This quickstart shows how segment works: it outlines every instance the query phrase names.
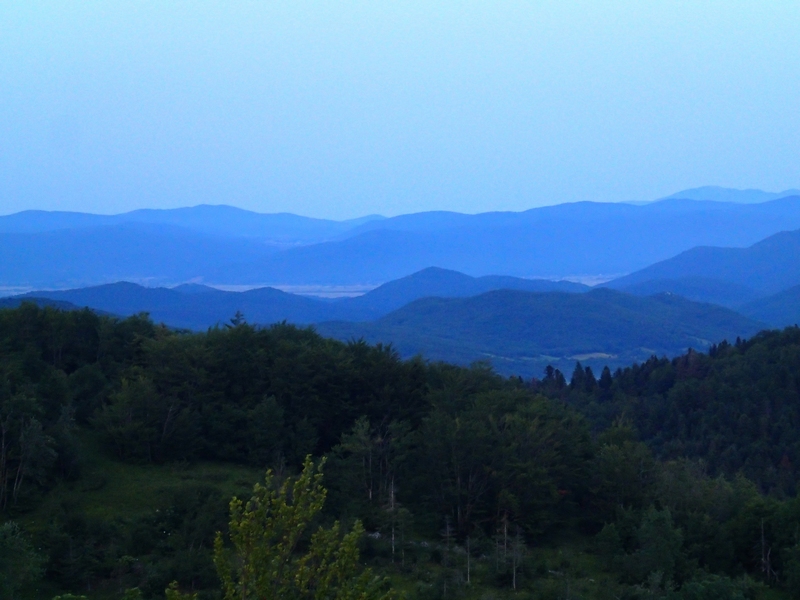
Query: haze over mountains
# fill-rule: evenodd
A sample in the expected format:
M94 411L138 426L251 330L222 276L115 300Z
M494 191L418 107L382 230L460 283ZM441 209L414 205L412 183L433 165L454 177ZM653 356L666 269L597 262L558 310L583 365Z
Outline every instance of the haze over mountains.
M597 368L608 365L613 367L647 359L650 355L675 355L691 347L702 351L721 340L750 336L767 325L758 319L712 304L695 302L670 293L642 297L608 289L593 289L576 283L496 277L474 278L455 272L432 268L384 285L359 297L330 301L300 296L269 288L238 292L226 292L195 284L184 284L173 289L144 287L127 282L73 290L34 292L2 302L16 304L26 299L56 304L62 308L86 306L122 316L148 311L153 319L175 327L199 330L225 323L239 310L250 323L267 324L284 320L298 324L313 324L322 334L347 341L362 338L371 343L393 344L404 357L419 353L430 359L466 364L488 359L500 373L536 376L548 363L566 370L577 360Z
M397 279L431 266L454 270L473 276L504 275L554 279L618 275L632 272L697 246L748 246L776 232L800 228L800 195L753 204L672 199L641 205L585 202L544 207L518 213L498 212L473 215L442 212L420 213L389 218L374 216L339 223L290 215L263 215L223 206L208 206L162 211L142 211L112 216L30 211L0 218L0 286L27 286L31 288L66 288L128 280L153 285L173 285L189 281L221 285L337 285L378 284Z
M124 224L144 224L180 227L208 235L253 238L281 244L313 243L333 238L369 221L384 219L378 215L371 215L356 219L341 221L305 217L287 213L262 214L230 206L199 205L192 207L173 209L143 209L115 215L103 215L73 212L31 210L0 217L0 233L39 233L70 229L93 229L117 226Z
M779 327L800 322L800 297L796 286L800 285L800 231L789 231L773 235L747 248L696 247L676 256L605 284L608 287L639 295L647 295L669 292L697 301L713 303L737 309L743 314Z
M122 316L148 311L154 320L176 327L200 330L216 324L224 324L239 310L250 323L267 324L285 320L299 324L313 324L324 335L348 341L362 338L371 343L393 344L404 357L421 354L430 359L466 364L479 360L488 360L502 373L537 376L548 363L565 369L577 359L595 367L622 365L657 354L677 354L689 347L706 350L714 341L752 335L765 325L723 307L692 302L671 294L643 298L607 289L592 290L578 284L497 278L473 279L458 273L430 269L399 281L389 283L358 298L327 301L303 297L268 288L239 292L225 292L195 285L181 286L174 289L147 288L126 282L76 290L39 292L0 301L0 305L14 306L27 299L63 308L89 307ZM427 294L435 288L442 297L431 297Z
M796 189L790 189L779 192L768 192L757 189L734 189L717 186L703 186L703 187L684 190L661 199L673 199L677 198L706 201L727 202L743 203L747 204L764 202L790 196L795 196L800 195L800 190Z
M455 297L474 296L490 290L507 289L535 292L584 292L591 288L577 283L500 277L473 278L463 274L436 268L429 268L407 277L383 285L361 296L330 301L293 294L267 287L241 292L228 292L196 284L183 284L172 289L147 287L127 282L67 290L33 292L15 297L16 302L25 299L44 299L79 307L86 306L123 317L147 311L154 320L174 327L201 330L228 321L237 311L242 312L250 323L267 324L284 320L301 325L337 320L368 321L378 318L417 299L434 296Z
M643 205L581 203L552 206L519 213L460 214L434 211L391 218L375 216L341 223L287 215L258 215L237 209L206 206L170 211L142 211L114 216L30 212L0 218L0 250L8 259L0 263L0 277L5 285L26 284L44 289L69 283L74 289L35 291L0 302L5 307L29 299L63 308L88 307L122 317L142 312L172 327L200 330L225 323L239 311L252 324L283 322L314 326L327 336L393 344L406 357L420 352L427 358L463 363L486 359L503 373L537 375L547 363L565 368L577 359L596 367L623 365L656 354L676 355L690 347L702 350L723 339L749 336L766 326L787 326L800 320L800 196L791 196L748 205L756 191L744 190L739 202L674 198ZM307 297L264 286L242 292L223 291L196 282L253 284L271 280L285 284L346 284L390 278L362 296L334 299ZM633 271L596 289L552 275L550 279L521 278L507 273L594 274L626 269ZM730 197L729 190L703 188L678 194ZM720 240L725 243L683 247L695 240ZM89 278L114 282L79 288ZM680 249L662 260L649 260L671 248ZM170 289L159 284L184 281Z

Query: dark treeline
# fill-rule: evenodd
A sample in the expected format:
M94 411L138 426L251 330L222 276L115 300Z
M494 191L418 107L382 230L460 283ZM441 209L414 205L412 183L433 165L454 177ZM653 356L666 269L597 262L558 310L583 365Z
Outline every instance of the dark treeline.
M100 518L73 499L98 487L89 467L102 459L124 468L152 467L154 475L185 464L213 462L262 470L272 468L279 478L296 471L306 455L327 456L325 518L362 519L368 532L362 555L412 597L439 598L510 592L540 598L580 597L593 598L713 598L800 597L800 502L796 499L800 330L766 333L736 345L720 344L708 355L690 353L674 360L658 359L599 377L579 366L569 380L552 368L532 383L498 376L484 364L466 368L402 359L390 348L332 341L285 323L261 329L239 321L198 334L171 331L142 316L119 320L85 311L68 312L28 305L0 312L0 506L7 521L0 533L1 593L10 598L34 585L110 599L119 590L138 587L146 597L158 597L172 579L210 599L220 592L210 557L214 531L225 529L228 495L212 482L188 484L156 499L149 514ZM23 555L31 568L13 579L9 565ZM58 501L69 489L71 501Z
M561 399L588 417L595 432L603 431L620 419L633 426L657 457L663 460L685 457L702 459L709 473L730 476L740 473L757 484L761 490L780 497L796 495L800 462L800 330L795 326L782 331L765 331L748 340L714 345L708 354L691 352L672 360L654 357L643 364L617 370L613 375L606 367L597 380L590 369L577 365L568 383L551 369L541 381L534 381L532 389L549 397Z

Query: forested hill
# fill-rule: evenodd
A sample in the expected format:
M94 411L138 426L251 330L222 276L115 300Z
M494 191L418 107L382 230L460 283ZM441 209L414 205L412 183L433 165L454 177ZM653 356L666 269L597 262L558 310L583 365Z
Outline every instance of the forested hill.
M0 452L0 509L8 520L0 532L0 564L9 597L46 599L67 591L92 598L160 598L170 580L206 599L218 598L219 583L210 558L215 530L226 530L228 501L233 493L243 495L269 466L280 479L296 471L305 455L327 456L325 520L361 518L370 535L362 541L362 558L410 598L563 597L569 584L570 598L787 599L800 587L800 551L795 533L800 525L800 501L796 500L800 331L793 328L714 348L710 355L688 354L669 361L656 359L599 377L577 368L570 384L557 369L533 382L498 376L483 364L467 368L400 358L392 349L360 342L342 343L285 324L260 329L240 322L198 334L174 332L139 316L125 319L25 305L0 311L0 425L5 436Z
M549 364L565 369L581 359L596 368L609 364L616 367L646 360L652 355L676 356L689 348L708 349L715 341L753 335L765 325L722 307L693 302L671 294L639 297L607 289L596 289L582 294L555 292L536 293L514 290L499 290L467 298L427 298L418 300L371 323L333 322L315 325L322 334L344 340L364 338L372 343L393 343L403 356L409 357L419 353L432 358L466 365L477 359L489 360L503 374L538 375Z
M740 472L765 490L788 496L796 496L800 461L800 331L797 326L780 331L765 331L747 340L714 345L708 354L692 352L671 360L653 357L644 363L611 372L608 368L600 373L598 379L576 366L568 385L559 385L552 374L534 382L534 389L565 401L586 415L597 431L602 431L621 418L630 424L659 458L666 459L690 458L702 459L711 474L732 476Z

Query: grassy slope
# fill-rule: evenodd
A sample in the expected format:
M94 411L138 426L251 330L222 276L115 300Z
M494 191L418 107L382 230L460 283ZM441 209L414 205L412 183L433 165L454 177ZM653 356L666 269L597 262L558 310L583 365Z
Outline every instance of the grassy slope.
M108 456L91 436L82 436L81 443L84 463L80 477L76 481L63 482L51 489L33 511L20 514L16 519L25 530L34 536L40 533L62 505L69 505L81 510L87 517L107 522L124 521L153 514L177 491L185 486L202 485L214 487L227 496L249 497L252 487L264 475L260 470L226 463L201 462L192 464L140 465L123 463ZM75 590L60 590L45 581L26 591L22 600L48 600L56 595ZM101 587L88 595L91 600L117 600L121 595Z
M119 517L133 517L148 514L157 508L164 499L182 487L192 483L210 485L230 496L248 494L254 484L263 474L259 470L226 463L214 463L206 462L190 464L144 465L129 464L114 460L98 449L95 439L83 437L85 462L82 474L76 481L62 483L50 491L36 509L19 520L30 531L36 531L62 502L73 503L86 512L87 516L110 520Z

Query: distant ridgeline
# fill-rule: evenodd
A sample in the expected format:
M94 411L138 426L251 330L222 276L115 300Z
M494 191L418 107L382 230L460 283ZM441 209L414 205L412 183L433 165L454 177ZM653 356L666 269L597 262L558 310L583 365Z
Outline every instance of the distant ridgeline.
M592 289L579 283L496 275L476 277L433 266L381 285L356 298L325 299L299 295L266 286L243 292L228 292L198 284L150 288L126 282L60 291L37 291L0 302L11 307L26 298L45 304L84 306L122 317L147 312L154 320L172 327L200 331L224 322L239 312L250 323L265 325L285 321L300 325L313 325L322 334L342 340L363 339L371 343L392 344L405 359L421 353L425 358L467 365L476 360L489 361L499 373L537 377L548 364L569 371L576 360L595 369L614 368L648 360L650 356L675 356L691 348L705 352L718 340L749 336L766 327L782 327L800 323L800 230L778 233L745 248L697 247ZM438 220L456 219L451 215L439 215ZM780 200L791 206L792 198Z
M201 206L171 210L146 210L110 216L75 213L31 211L0 217L0 286L42 288L82 287L126 280L166 286L195 280L218 285L337 285L377 284L401 278L432 265L477 276L496 275L557 279L577 275L613 275L633 272L699 246L748 246L782 231L800 229L800 196L794 195L751 204L673 198L638 206L629 204L583 202L536 208L522 212L494 212L472 215L448 212L428 212L384 218L374 216L339 222L282 214L260 214L224 206Z
M575 366L568 381L561 370L547 368L535 381L500 377L483 364L467 368L402 358L388 347L326 339L312 330L282 324L259 328L238 321L200 333L176 332L138 315L125 319L29 304L0 311L0 421L4 437L0 457L0 511L21 526L5 524L0 536L5 561L10 547L30 565L42 565L23 582L17 570L2 573L9 586L20 581L21 597L50 597L61 592L81 593L100 600L137 586L145 598L160 597L170 581L213 599L220 585L211 561L214 532L226 529L228 500L235 493L242 496L268 466L281 478L296 471L306 454L328 457L324 482L329 491L323 520L360 518L370 534L362 543L362 559L412 598L476 595L559 597L569 580L570 594L586 598L627 597L702 598L794 598L800 586L799 501L796 496L800 464L800 329L792 328L714 344L708 354L691 352L670 360L654 358L614 372Z

